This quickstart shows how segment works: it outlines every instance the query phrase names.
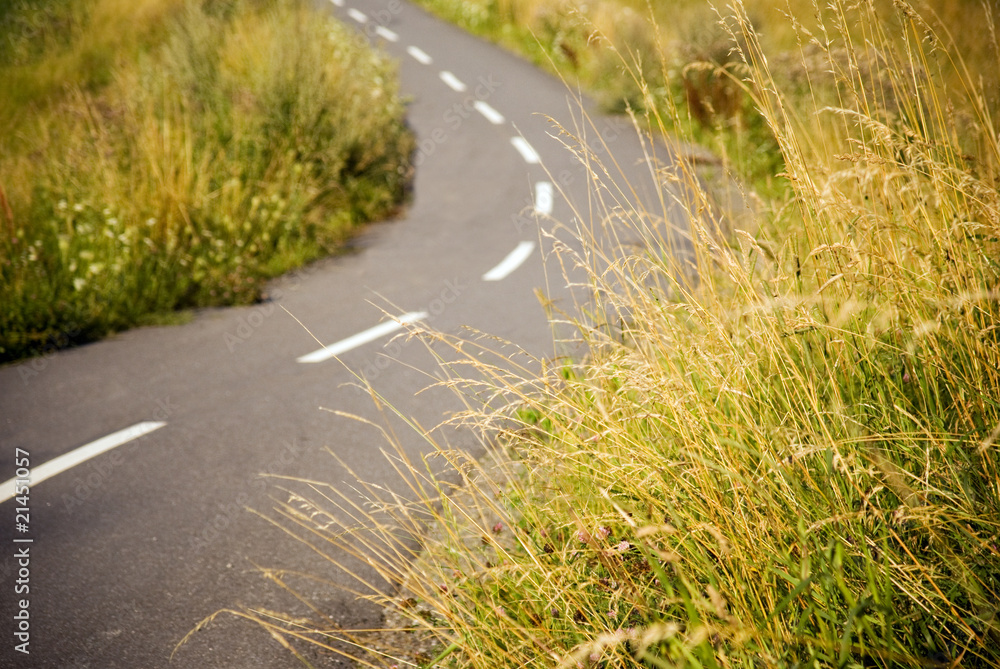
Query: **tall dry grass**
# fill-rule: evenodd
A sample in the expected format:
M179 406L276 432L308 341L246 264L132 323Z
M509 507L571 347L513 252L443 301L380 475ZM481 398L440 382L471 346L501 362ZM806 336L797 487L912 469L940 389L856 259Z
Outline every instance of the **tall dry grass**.
M742 169L742 177L767 194L776 186L772 174L782 170L780 149L744 85L740 58L725 20L728 4L701 0L593 0L417 0L435 13L530 57L535 62L584 87L609 111L650 110L674 132L706 145ZM809 105L811 95L834 92L828 69L848 67L850 54L833 51L825 62L809 44L809 33L821 42L824 29L842 30L858 45L868 37L859 25L844 21L839 6L805 0L749 0L742 5L772 63L774 73L791 105ZM989 31L998 14L995 4L979 0L922 0L908 4L935 23L937 31L962 37L952 40L954 52L981 81L991 111L1000 109L1000 74ZM890 0L865 0L858 5L893 11ZM949 85L963 86L960 74L948 72ZM859 63L861 67L881 68L879 62ZM902 29L896 22L886 29Z
M789 195L762 214L758 230L723 240L688 167L653 172L688 213L694 254L683 260L657 251L621 258L590 230L627 225L648 241L661 240L666 206L635 201L626 183L610 182L600 154L579 148L594 180L597 219L579 231L585 250L572 260L589 269L592 298L573 321L589 353L584 359L528 364L490 352L488 339L463 342L432 333L451 385L469 405L456 419L504 453L498 472L442 445L422 462L392 456L410 491L389 495L378 485L363 486L367 504L328 486L294 494L278 513L305 534L351 552L403 591L396 597L363 580L357 587L440 639L437 667L992 667L1000 665L1000 318L1000 199L996 181L1000 147L987 92L929 17L902 0L891 7L833 1L829 20L800 33L803 57L823 62L825 82L802 95L784 73L776 73L742 2L725 21L748 78L745 87L781 148ZM330 645L345 634L327 627L318 638L272 622L277 632ZM404 666L413 660L367 657L366 663Z

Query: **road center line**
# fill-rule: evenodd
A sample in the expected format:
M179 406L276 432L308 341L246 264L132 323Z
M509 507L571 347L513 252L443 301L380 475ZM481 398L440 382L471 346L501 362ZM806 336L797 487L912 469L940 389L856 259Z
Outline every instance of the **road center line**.
M366 23L368 19L367 15L360 11L354 8L349 8L347 11L348 15L358 23Z
M438 74L441 80L456 92L464 92L467 90L467 86L453 74L449 71L442 71Z
M31 469L29 483L32 488L45 480L65 471L94 457L158 429L164 426L165 422L150 422L141 422L84 445ZM15 496L15 479L10 479L0 485L0 504Z
M505 120L504 116L484 101L478 100L473 103L474 108L482 114L487 120L496 125L504 124Z
M526 162L530 164L536 164L540 163L540 156L530 144L523 137L515 136L511 140L512 145L516 148Z
M407 324L419 321L428 317L429 313L422 311L420 312L410 312L402 315L393 320L383 322L366 330L296 359L298 363L312 363L324 361L401 329Z
M482 277L483 281L499 281L505 278L523 264L532 253L536 244L531 241L521 241L515 249L504 258L501 262Z
M338 7L342 7L344 6L345 0L331 0L331 1L334 5Z
M545 181L536 183L535 189L535 203L534 207L535 213L542 215L549 215L552 213L554 204L554 192L552 183Z
M380 36L391 42L397 42L399 38L398 34L391 30L381 25L376 27L375 32Z
M417 46L408 46L407 51L409 55L422 64L427 65L431 64L434 60L429 55Z

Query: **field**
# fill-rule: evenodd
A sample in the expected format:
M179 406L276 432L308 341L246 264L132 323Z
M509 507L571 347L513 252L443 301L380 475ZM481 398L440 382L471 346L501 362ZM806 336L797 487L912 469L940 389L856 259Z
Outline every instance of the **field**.
M0 334L0 361L12 360L95 339L132 326L178 319L177 310L213 305L245 304L260 299L265 280L336 250L359 223L391 215L405 197L412 140L405 127L392 62L374 52L351 31L297 0L187 2L180 0L37 2L0 2L0 78L5 82L0 114L6 133L0 140Z

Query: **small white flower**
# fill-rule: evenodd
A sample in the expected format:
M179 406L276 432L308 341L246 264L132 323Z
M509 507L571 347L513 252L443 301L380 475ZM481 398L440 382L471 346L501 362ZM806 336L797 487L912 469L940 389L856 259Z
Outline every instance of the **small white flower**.
M61 199L57 204L57 208L61 211L62 211L66 210L68 205L66 200L65 199Z
M86 284L86 279L79 277L73 279L73 284L75 291L81 291Z

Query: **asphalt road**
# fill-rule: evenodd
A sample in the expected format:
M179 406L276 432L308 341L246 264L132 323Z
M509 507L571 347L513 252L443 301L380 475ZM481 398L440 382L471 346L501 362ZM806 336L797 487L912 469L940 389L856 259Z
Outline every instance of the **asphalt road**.
M327 408L380 419L369 397L350 382L360 372L398 408L429 426L460 406L446 391L415 394L430 383L435 361L421 342L404 343L372 328L405 313L442 332L458 333L467 326L505 338L539 357L558 353L535 289L570 308L572 300L555 260L546 261L535 210L565 222L574 218L560 191L577 201L583 219L591 215L586 178L576 158L561 145L546 114L571 125L579 110L564 84L523 61L397 0L340 0L322 4L399 60L404 93L411 97L409 120L420 142L412 202L398 220L371 225L354 240L350 250L273 282L270 301L250 307L199 311L188 325L136 329L107 340L0 369L0 480L16 477L16 457L27 457L36 476L42 465L131 426L147 423L151 431L30 486L28 518L17 518L18 500L0 501L0 664L4 667L100 668L217 667L299 667L299 663L257 626L224 615L169 657L176 644L200 619L222 608L245 605L301 614L302 605L262 577L255 566L299 570L348 583L313 552L243 508L267 509L283 494L269 474L301 476L347 486L353 481L326 451L328 447L366 481L398 482L380 450L387 445L376 429L320 409ZM595 119L632 184L652 202L658 201L639 143L626 120ZM379 621L375 608L335 589L309 585L304 592L343 626L368 627ZM347 341L337 359L299 361L320 348L313 335L325 344ZM420 435L400 429L402 447L415 456L428 448ZM470 434L448 433L452 446L481 449ZM27 637L16 637L23 600L28 600ZM337 659L313 654L312 659L338 667Z

